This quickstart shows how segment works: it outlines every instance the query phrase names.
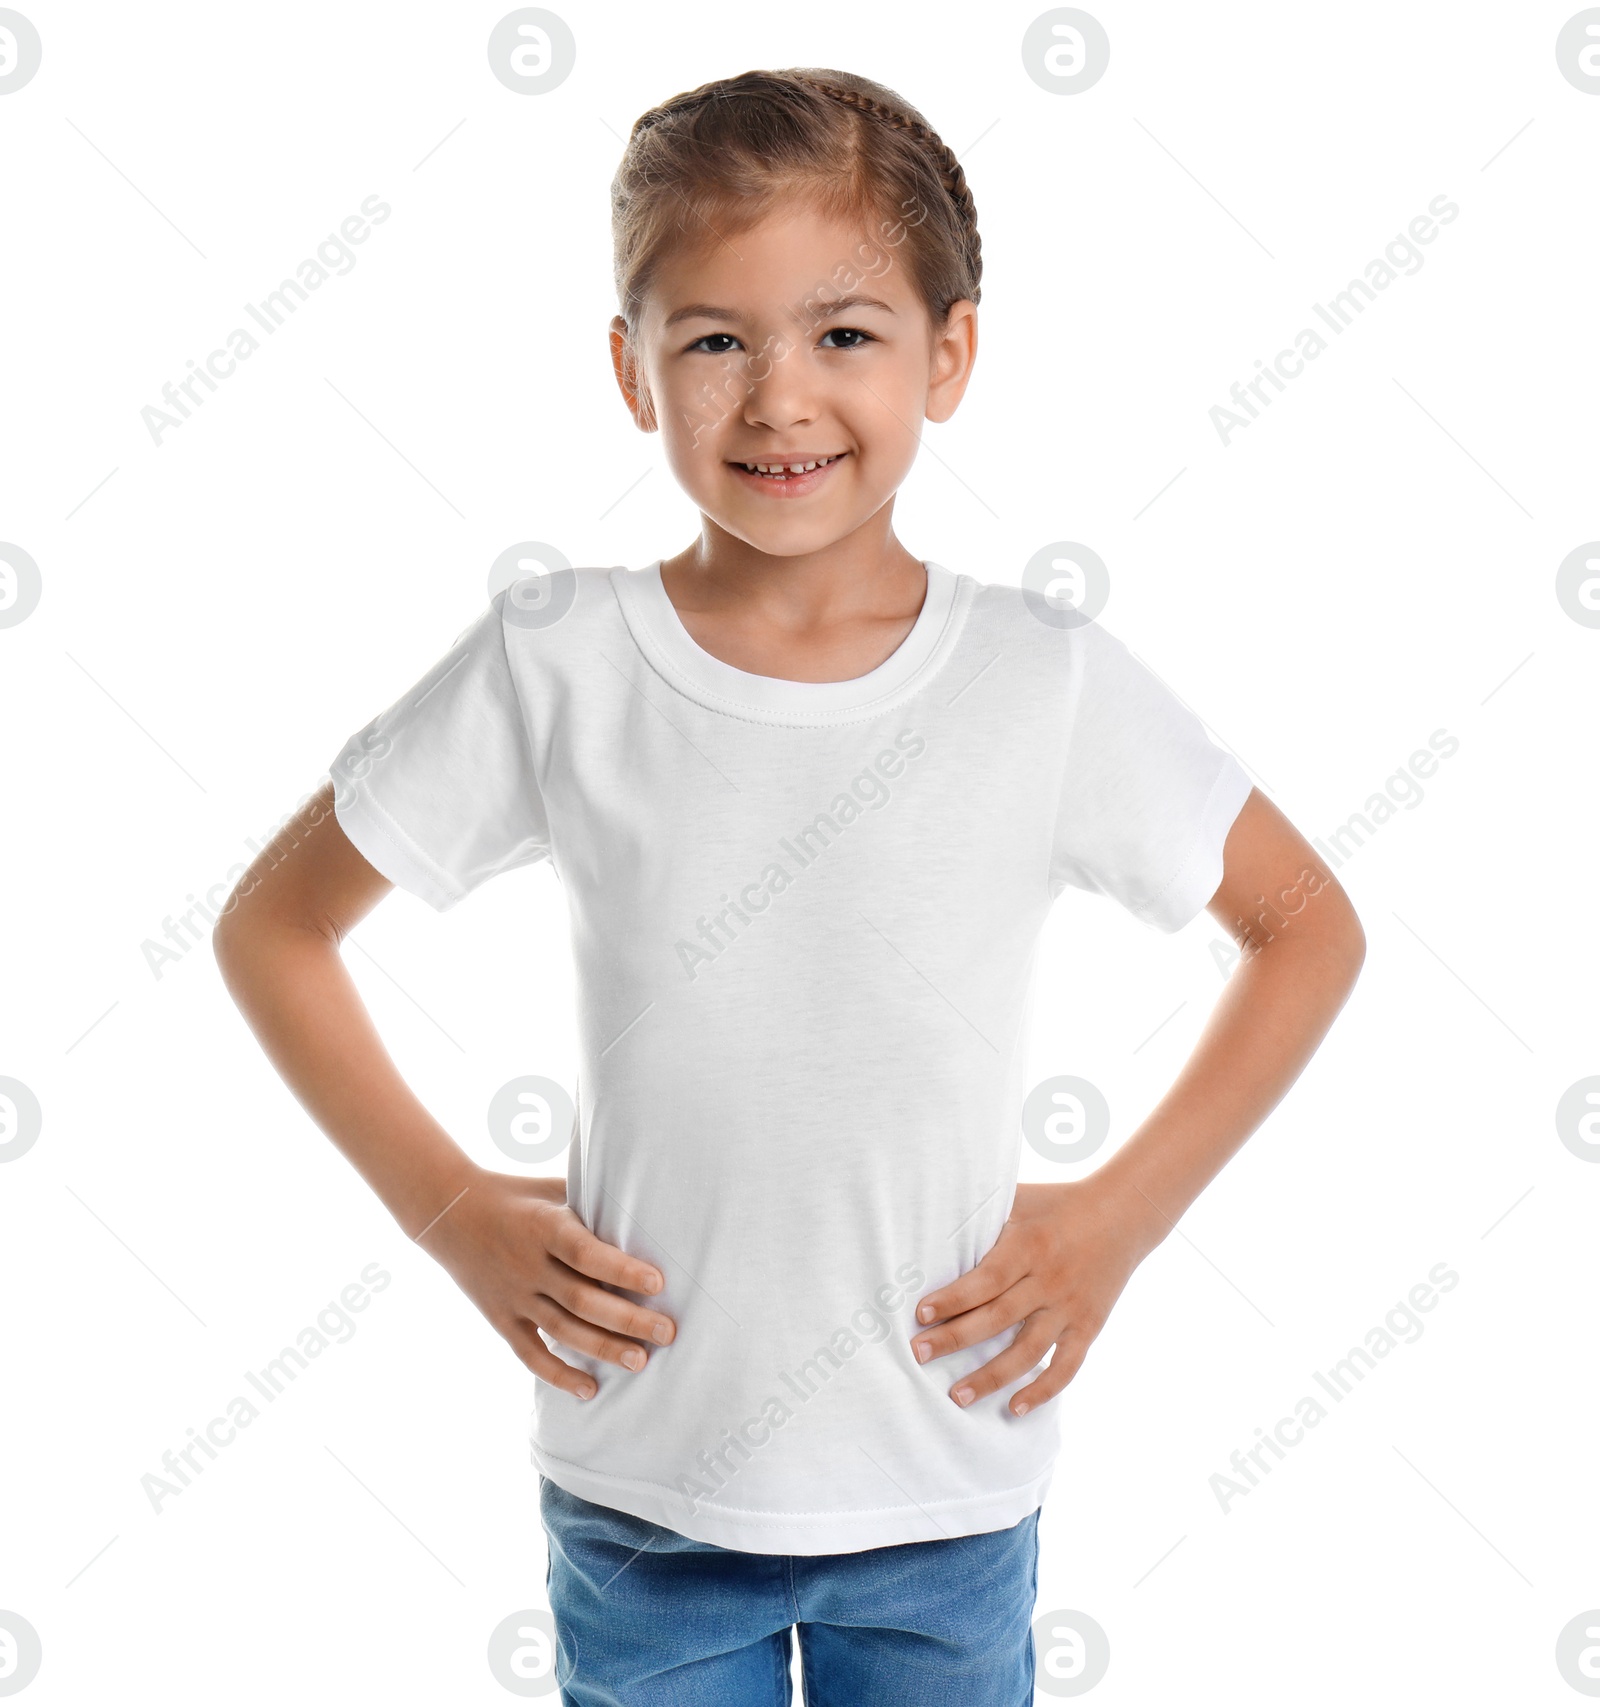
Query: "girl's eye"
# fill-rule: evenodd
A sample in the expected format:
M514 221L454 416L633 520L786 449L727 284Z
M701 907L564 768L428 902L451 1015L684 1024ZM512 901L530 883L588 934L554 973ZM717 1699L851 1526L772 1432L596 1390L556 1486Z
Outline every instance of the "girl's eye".
M694 342L689 348L691 352L704 349L704 353L719 355L732 353L726 345L737 345L738 340L734 335L725 333L708 334ZM860 349L867 342L874 341L873 336L858 328L836 327L823 335L824 340L839 337L862 341L822 346L837 349ZM715 340L727 340L725 345L714 350L703 348Z

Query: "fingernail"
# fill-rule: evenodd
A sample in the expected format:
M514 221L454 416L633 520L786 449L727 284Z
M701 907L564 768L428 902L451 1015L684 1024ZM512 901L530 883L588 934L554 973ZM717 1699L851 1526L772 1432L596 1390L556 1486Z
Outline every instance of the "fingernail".
M926 1342L915 1342L914 1349L917 1360L921 1363L928 1360L932 1347Z
M955 1389L953 1396L957 1403L964 1406L972 1401L975 1392L969 1386L962 1386Z
M934 1315L934 1307L930 1304L923 1304L918 1311L918 1319L925 1323L931 1321Z
M578 1396L583 1399L588 1399L593 1397L597 1388L593 1385L578 1389Z
M1019 1401L1013 1406L1014 1414L1020 1417L1026 1414L1031 1409L1030 1404L1026 1401Z
M652 1338L659 1344L666 1344L670 1339L672 1330L670 1326L663 1324L658 1324L652 1330Z
M624 1352L622 1360L627 1367L634 1370L642 1368L645 1362L645 1353L636 1347Z

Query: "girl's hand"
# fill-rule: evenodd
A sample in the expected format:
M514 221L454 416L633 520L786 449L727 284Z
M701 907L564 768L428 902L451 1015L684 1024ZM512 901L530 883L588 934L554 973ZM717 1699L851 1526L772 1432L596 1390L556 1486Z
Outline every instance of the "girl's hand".
M552 1354L538 1330L582 1353L632 1369L644 1368L648 1355L640 1341L668 1344L675 1336L675 1323L607 1288L649 1294L665 1286L655 1267L597 1238L566 1205L565 1180L492 1173L472 1163L406 1085L382 1043L340 955L340 943L394 887L353 845L338 822L331 779L286 822L225 903L212 937L223 980L285 1082L386 1205L397 1224L435 1257L534 1374L582 1398L594 1395L596 1380Z
M1094 1176L1082 1181L1053 1184L1019 1183L1010 1215L993 1247L973 1269L918 1303L918 1322L941 1324L913 1336L913 1353L923 1362L980 1342L1020 1323L1021 1329L1008 1348L961 1380L950 1396L957 1404L969 1404L1034 1368L1054 1345L1053 1359L1037 1379L1013 1395L1008 1408L1017 1416L1057 1395L1075 1375L1135 1268L1157 1241L1148 1233L1149 1205L1142 1216L1131 1211L1122 1195Z
M594 1396L596 1381L555 1355L540 1337L539 1330L572 1349L635 1370L644 1368L649 1355L640 1342L666 1344L675 1336L672 1318L629 1301L608 1286L641 1293L659 1292L665 1279L651 1264L599 1239L566 1205L563 1179L508 1175L475 1168L464 1193L417 1241L435 1257L534 1374L582 1399Z

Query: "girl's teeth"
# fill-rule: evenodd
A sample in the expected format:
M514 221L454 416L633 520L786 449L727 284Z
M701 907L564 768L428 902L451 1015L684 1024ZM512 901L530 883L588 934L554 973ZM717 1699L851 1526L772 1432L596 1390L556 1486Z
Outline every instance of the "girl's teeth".
M797 465L762 465L746 463L740 464L749 471L771 475L803 473L832 462L838 457L829 457L818 461Z

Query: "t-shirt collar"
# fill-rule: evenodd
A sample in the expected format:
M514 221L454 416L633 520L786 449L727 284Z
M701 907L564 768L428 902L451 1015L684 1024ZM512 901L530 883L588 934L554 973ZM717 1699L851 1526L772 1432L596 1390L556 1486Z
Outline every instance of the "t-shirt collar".
M629 626L651 663L678 689L711 708L758 714L764 720L791 722L833 722L843 711L861 712L901 697L925 668L931 668L944 650L939 644L948 628L959 577L942 565L926 560L927 588L921 611L900 646L878 666L861 677L829 682L806 682L755 674L735 667L705 651L686 630L662 584L660 558L641 569L614 568L610 575Z

